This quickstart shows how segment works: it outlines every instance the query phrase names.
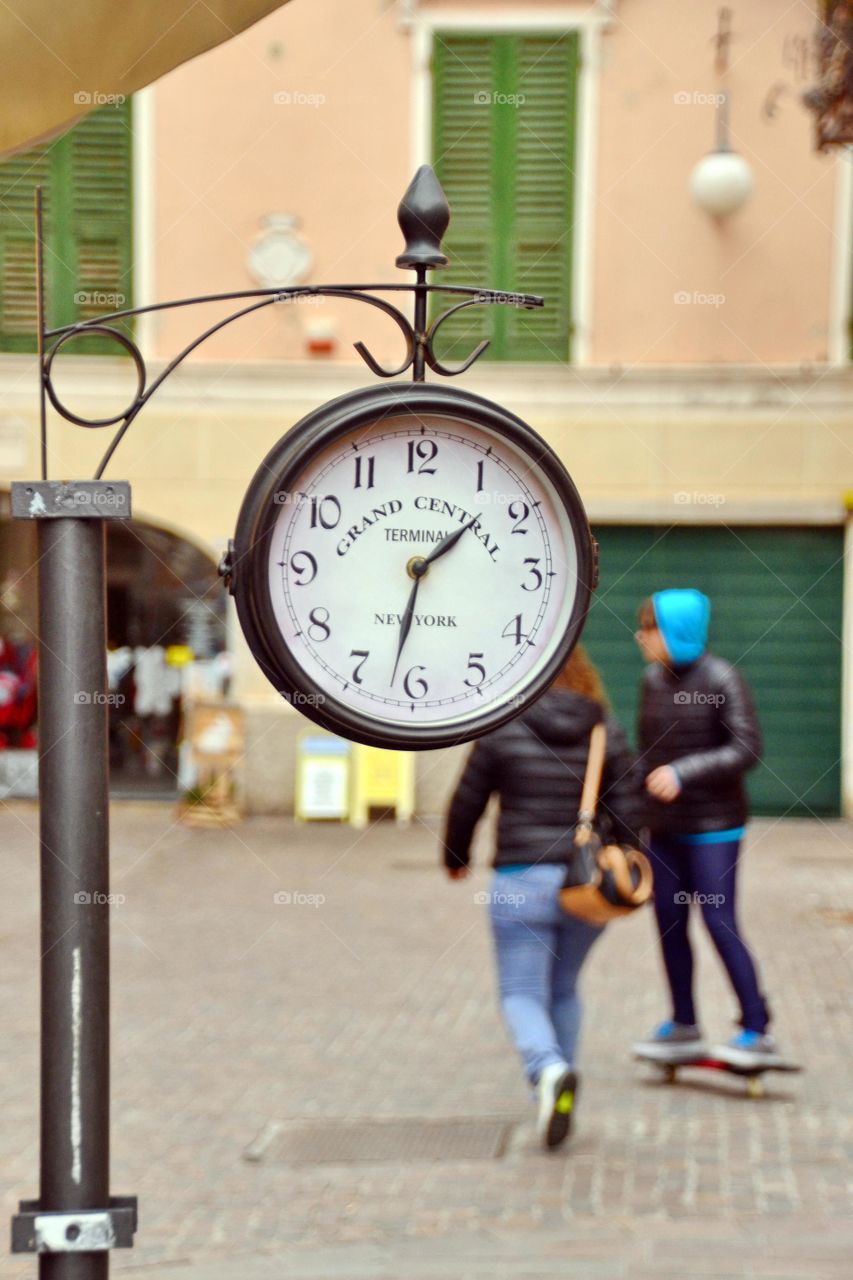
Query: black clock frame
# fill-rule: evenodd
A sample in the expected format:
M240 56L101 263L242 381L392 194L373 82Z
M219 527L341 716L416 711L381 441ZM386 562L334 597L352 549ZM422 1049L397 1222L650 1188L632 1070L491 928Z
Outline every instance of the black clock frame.
M440 415L493 431L532 458L551 484L569 517L578 558L578 587L569 623L550 659L524 689L525 703L533 703L553 681L579 639L596 582L597 550L577 488L559 458L534 430L503 407L468 391L422 383L375 386L338 397L308 414L274 445L258 468L244 497L227 566L230 591L234 597L241 627L257 663L277 692L322 727L369 746L407 750L428 750L472 740L513 718L519 711L518 699L486 711L468 726L384 724L379 716L354 710L314 681L285 642L276 620L269 588L269 542L282 507L275 496L288 493L314 457L343 435L383 420L404 416Z

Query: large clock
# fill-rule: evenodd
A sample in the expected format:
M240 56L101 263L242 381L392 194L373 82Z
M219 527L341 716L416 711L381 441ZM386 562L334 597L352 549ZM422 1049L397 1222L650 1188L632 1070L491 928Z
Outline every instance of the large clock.
M547 688L577 643L595 583L596 549L578 492L558 457L530 427L498 405L465 391L422 384L390 384L342 396L305 417L274 446L254 476L241 508L230 564L231 586L246 639L266 676L288 701L324 727L367 745L408 749L433 748L472 739L512 718Z

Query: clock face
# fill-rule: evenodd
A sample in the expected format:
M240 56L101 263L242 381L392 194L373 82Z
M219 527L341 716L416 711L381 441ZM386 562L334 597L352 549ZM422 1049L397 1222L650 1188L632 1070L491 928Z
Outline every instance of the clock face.
M351 738L383 746L429 747L466 740L512 717L545 688L573 648L587 608L592 575L591 538L576 491L558 460L531 430L487 400L442 388L395 385L343 398L306 419L272 451L246 497L235 549L235 592L246 635L269 678L300 711Z

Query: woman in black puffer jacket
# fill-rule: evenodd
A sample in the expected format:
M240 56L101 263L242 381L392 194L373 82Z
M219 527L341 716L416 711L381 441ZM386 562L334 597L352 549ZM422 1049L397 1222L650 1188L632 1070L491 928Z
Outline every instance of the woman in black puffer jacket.
M444 864L451 879L463 879L469 872L472 835L492 793L499 794L500 807L491 891L477 898L489 902L503 1012L510 1034L523 1059L529 1080L539 1091L539 1131L547 1147L557 1146L569 1132L577 1085L574 1067L581 1015L577 981L582 963L601 930L563 913L556 897L565 875L567 854L577 819L592 727L604 718L608 731L607 756L601 790L600 813L615 839L635 843L641 800L640 778L620 727L606 712L600 677L581 649L577 649L551 688L528 710L475 744L451 802L444 837Z

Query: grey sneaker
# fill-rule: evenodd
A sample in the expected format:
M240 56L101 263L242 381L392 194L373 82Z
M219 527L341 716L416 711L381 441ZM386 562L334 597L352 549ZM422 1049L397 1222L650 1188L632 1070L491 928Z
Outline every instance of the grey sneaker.
M697 1058L708 1050L698 1026L681 1024L673 1021L666 1021L656 1028L648 1038L635 1044L633 1048L634 1056L641 1058L669 1062L681 1060L687 1061Z
M745 1030L739 1033L726 1044L714 1047L713 1054L722 1061L737 1067L752 1068L772 1067L784 1062L775 1037L769 1032L761 1033Z

